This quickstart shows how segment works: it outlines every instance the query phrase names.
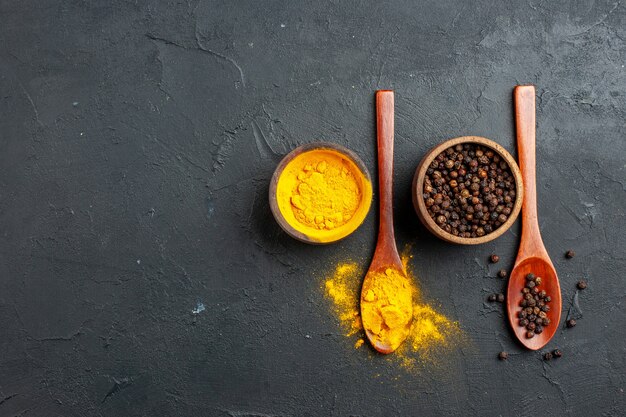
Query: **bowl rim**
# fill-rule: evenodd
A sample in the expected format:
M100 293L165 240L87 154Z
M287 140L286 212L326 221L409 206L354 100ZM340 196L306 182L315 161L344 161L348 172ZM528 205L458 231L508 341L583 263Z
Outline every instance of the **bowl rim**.
M270 208L274 217L281 228L290 236L300 241L311 244L320 245L330 244L341 240L347 237L357 230L365 220L370 210L373 197L373 188L370 194L370 198L367 201L363 200L361 204L366 204L363 218L345 233L341 234L336 239L325 241L321 241L314 239L302 232L295 229L285 218L279 208L277 198L277 187L280 176L288 164L299 155L309 152L319 150L329 150L340 154L351 161L361 172L365 180L372 184L370 173L361 158L353 151L342 145L330 142L320 141L307 143L296 147L283 157L277 166L270 181L269 194L269 200Z
M516 220L521 210L524 193L523 182L521 172L513 156L502 146L490 139L479 136L462 136L447 140L431 148L422 159L416 169L412 185L413 204L419 218L426 228L437 237L447 242L464 245L476 245L491 241L499 237L507 231ZM511 213L507 221L494 231L481 237L470 238L458 237L441 229L429 215L422 194L426 170L434 158L443 151L460 143L472 143L484 146L494 151L507 162L515 179L516 189L516 199Z

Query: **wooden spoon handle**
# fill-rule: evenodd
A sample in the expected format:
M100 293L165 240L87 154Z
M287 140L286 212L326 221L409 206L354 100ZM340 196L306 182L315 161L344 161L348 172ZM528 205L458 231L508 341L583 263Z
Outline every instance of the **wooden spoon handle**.
M394 140L394 92L389 90L378 90L376 94L378 160L379 186L380 212L379 229L377 249L387 253L391 251L397 254L393 223L393 162Z
M524 197L522 207L522 236L520 246L520 254L527 245L531 245L535 242L540 244L538 246L543 247L541 239L538 221L536 183L536 159L535 150L536 146L535 125L535 87L531 85L525 86L516 86L514 90L514 100L518 151L524 189Z

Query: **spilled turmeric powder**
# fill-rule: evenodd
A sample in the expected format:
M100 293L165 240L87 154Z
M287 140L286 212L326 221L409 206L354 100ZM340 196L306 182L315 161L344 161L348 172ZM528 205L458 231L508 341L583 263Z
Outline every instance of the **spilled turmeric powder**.
M405 342L389 358L404 368L409 369L417 369L417 364L428 365L436 365L444 352L454 349L466 338L457 321L452 320L436 310L436 307L426 301L421 294L409 264L411 257L409 250L405 248L402 259L412 293L412 320ZM364 269L354 262L336 264L334 271L325 278L324 283L325 296L330 301L331 309L346 337L354 340L354 348L358 349L364 344L365 338L362 321L359 312L359 301L361 294L361 284L365 273ZM367 321L364 314L363 321Z
M331 242L347 236L361 224L369 210L372 194L371 183L355 163L346 156L332 149L314 149L298 155L287 164L278 180L276 196L279 209L283 217L294 229L319 242Z
M389 347L394 352L406 338L409 332L412 315L412 288L411 284L403 272L393 268L388 268L383 272L374 272L365 282L362 290L361 309L363 327L370 332L370 339L374 345L381 345Z
M333 313L337 316L346 336L351 336L362 330L359 308L358 294L360 282L354 278L359 276L362 272L357 263L345 263L337 265L332 278L325 281L325 293L333 302Z

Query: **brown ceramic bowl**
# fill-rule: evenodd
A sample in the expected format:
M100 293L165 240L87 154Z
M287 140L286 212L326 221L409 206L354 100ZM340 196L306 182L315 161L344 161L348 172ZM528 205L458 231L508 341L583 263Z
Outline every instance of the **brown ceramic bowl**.
M269 197L270 208L277 222L284 231L294 238L303 242L313 244L329 244L345 238L357 229L365 219L370 209L372 198L372 184L370 175L364 163L355 153L340 145L326 142L314 142L297 147L284 157L277 167L270 182ZM340 158L354 170L361 174L358 179L361 192L361 199L359 207L350 220L337 229L325 231L311 230L316 236L308 235L305 227L299 226L300 230L293 226L295 219L292 213L281 211L279 201L280 193L278 185L282 175L291 162L307 153L318 151L325 152Z
M517 164L512 156L503 147L491 140L482 137L474 136L465 136L448 140L432 148L424 157L416 169L412 185L413 205L421 221L428 230L441 239L448 242L465 245L474 245L488 242L497 238L507 231L515 221L520 211L523 199L523 186L521 173ZM459 237L447 232L438 226L428 213L423 197L423 192L424 180L428 167L435 157L448 148L464 143L472 143L484 146L492 150L505 160L509 167L515 180L516 188L516 199L510 215L507 221L494 231L481 237L471 238Z

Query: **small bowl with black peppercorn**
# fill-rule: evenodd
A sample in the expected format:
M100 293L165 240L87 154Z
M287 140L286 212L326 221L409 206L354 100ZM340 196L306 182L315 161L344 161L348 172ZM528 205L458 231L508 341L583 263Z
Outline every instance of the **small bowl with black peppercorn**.
M446 141L436 146L428 152L417 167L412 185L413 203L418 216L426 228L442 240L457 244L472 245L488 242L502 235L515 221L520 211L523 197L522 176L514 159L503 147L491 140L476 136L465 136Z

